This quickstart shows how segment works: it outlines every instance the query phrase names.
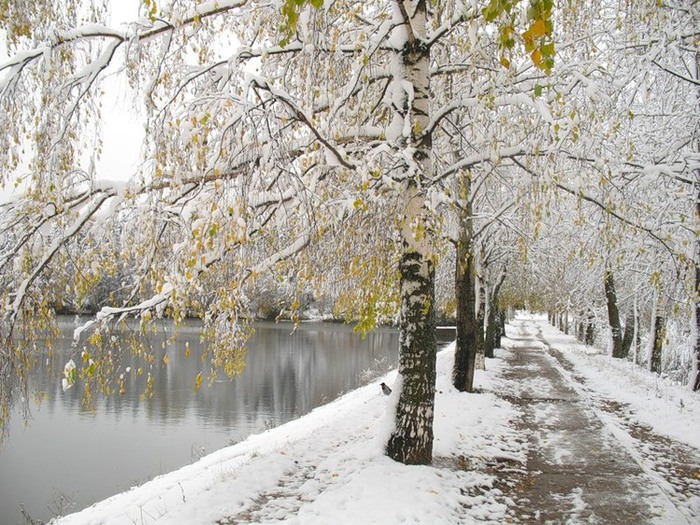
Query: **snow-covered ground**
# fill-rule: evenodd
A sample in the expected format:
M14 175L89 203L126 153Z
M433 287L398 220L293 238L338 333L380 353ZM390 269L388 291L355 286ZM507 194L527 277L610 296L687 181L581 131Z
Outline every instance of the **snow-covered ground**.
M457 392L450 383L454 349L452 345L438 355L434 461L432 466L405 466L388 459L382 452L391 428L391 404L396 402L396 395L384 396L378 382L394 383L395 372L318 409L301 418L214 453L193 464L55 522L62 524L206 524L271 523L304 524L410 523L421 524L504 523L512 517L514 502L500 490L495 471L487 466L497 464L526 465L529 445L522 428L517 429L522 414L517 406L496 394L503 388L507 350L501 350L496 359L487 360L486 371L477 371L475 383L482 393L466 394ZM538 335L576 365L572 371L561 370L563 375L585 375L587 387L597 389L605 396L628 404L630 413L659 432L700 448L700 396L631 365L596 353L547 325L546 320L528 317L527 324L536 345ZM513 348L518 342L504 338L504 347ZM514 327L509 326L509 335L515 337Z

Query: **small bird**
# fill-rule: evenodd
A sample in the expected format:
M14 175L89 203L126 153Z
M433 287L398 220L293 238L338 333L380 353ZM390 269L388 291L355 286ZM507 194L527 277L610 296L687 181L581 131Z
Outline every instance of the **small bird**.
M380 386L381 386L382 392L387 396L391 394L392 390L390 387L383 382L382 382Z

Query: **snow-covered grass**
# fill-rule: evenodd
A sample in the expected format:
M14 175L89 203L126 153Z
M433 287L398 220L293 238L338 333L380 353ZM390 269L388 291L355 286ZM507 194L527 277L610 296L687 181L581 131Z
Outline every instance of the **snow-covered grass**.
M534 322L549 345L562 352L565 357L574 364L576 372L586 378L589 387L609 398L628 405L630 419L652 427L657 432L700 449L700 433L697 428L700 417L700 395L694 393L686 386L655 374L627 360L615 359L579 342L572 336L564 334L547 323L546 319L536 318Z
M394 372L292 422L270 430L212 454L195 463L57 521L61 524L128 524L277 522L313 524L400 523L497 523L505 521L507 507L497 500L498 489L488 490L494 483L494 476L479 470L478 465L502 458L524 461L526 452L522 441L510 423L518 417L517 409L490 391L503 363L500 359L487 360L487 371L477 371L475 385L485 393L467 394L456 392L450 381L454 350L453 345L439 354L435 420L434 466L404 466L384 456L384 447L391 429L391 405L396 402L396 393L384 397L379 386L381 380L391 385L397 376Z

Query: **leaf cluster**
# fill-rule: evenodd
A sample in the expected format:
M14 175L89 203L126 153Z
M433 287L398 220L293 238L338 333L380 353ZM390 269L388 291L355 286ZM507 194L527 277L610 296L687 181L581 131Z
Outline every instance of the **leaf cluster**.
M539 69L550 75L554 64L555 52L553 14L554 4L553 0L530 0L526 12L527 28L519 34L517 26L518 22L521 18L518 10L521 9L520 0L490 0L488 5L482 10L485 20L489 22L501 21L498 28L498 43L502 50L501 63L506 68L510 67L510 55L519 39L524 49L529 55L533 64Z

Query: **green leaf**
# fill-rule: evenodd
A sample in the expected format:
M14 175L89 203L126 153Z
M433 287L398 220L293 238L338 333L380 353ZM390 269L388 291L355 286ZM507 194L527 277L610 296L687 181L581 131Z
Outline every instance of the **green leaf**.
M541 51L544 57L553 57L555 54L555 49L554 44L555 43L551 42L541 46Z
M283 22L280 28L283 37L280 42L280 46L284 47L289 44L292 37L295 33L299 18L299 14L307 3L316 9L319 9L323 4L323 0L285 0L280 10L283 18Z

